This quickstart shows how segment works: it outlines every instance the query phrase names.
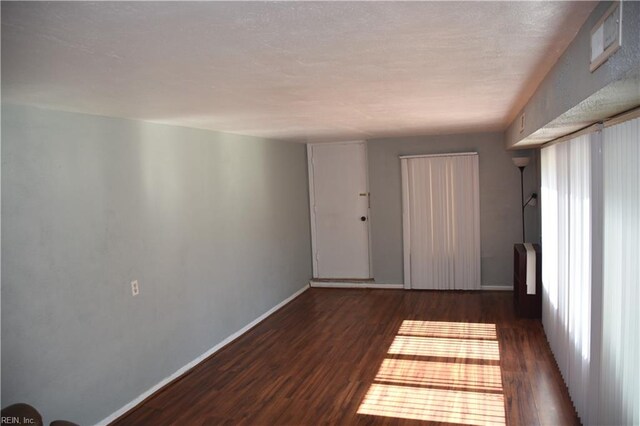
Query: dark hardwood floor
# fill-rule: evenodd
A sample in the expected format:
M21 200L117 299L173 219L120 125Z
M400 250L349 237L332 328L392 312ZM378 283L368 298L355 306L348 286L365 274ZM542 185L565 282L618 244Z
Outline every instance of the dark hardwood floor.
M512 292L448 292L392 290L322 289L311 288L260 324L116 421L115 425L220 425L412 424L573 425L579 422L549 348L540 321L514 318Z

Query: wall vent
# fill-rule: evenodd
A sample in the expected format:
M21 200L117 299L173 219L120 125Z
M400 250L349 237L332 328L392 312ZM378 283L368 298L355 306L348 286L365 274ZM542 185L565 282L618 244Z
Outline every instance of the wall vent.
M593 72L620 48L622 35L622 2L616 1L598 21L591 31L591 56L590 71Z

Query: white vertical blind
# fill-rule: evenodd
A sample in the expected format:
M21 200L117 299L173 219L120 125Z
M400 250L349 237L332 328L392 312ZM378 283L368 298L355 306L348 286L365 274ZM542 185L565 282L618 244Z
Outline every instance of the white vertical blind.
M603 204L604 226L602 309L602 340L600 349L599 410L597 424L628 425L640 425L640 207L640 119L635 119L603 130Z
M478 155L469 155L443 156L408 158L402 158L403 178L405 245L405 264L409 261L405 271L412 288L425 289L480 289L480 241Z
M584 135L569 141L547 147L542 149L541 187L543 295L543 324L552 350L578 412L584 422L587 415L587 391L589 386L591 321L591 150L590 135Z
M574 404L584 424L605 425L640 425L640 122L640 118L603 129L602 134L585 135L542 149L541 201L543 257L543 323L549 342Z

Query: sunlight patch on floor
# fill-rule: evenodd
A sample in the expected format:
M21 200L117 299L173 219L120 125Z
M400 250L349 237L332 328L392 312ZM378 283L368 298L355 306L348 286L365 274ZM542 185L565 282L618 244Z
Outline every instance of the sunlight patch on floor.
M456 423L471 425L505 425L504 402L502 394L447 390L428 388L420 388L405 386L387 385L374 383L370 388L357 413L364 414L439 422Z
M487 391L502 391L501 371L499 365L489 365L443 362L421 361L398 359L385 359L382 364L375 378L375 382L395 383L441 387L452 387L464 389Z
M495 361L499 360L499 349L497 340L480 340L445 338L419 337L407 336L396 336L391 346L388 351L389 354L402 355L413 355L433 357L443 357L465 359L471 359L490 360Z
M456 423L470 425L505 426L505 410L501 374L499 363L500 357L495 324L444 322L404 320L388 351L388 356L382 363L358 410L358 414L438 422Z
M402 335L430 337L474 338L479 339L497 339L496 328L494 324L454 322L427 321L404 320L397 334Z

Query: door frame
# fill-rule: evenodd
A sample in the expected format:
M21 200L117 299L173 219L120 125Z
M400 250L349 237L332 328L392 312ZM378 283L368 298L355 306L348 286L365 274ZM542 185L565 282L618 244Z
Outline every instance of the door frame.
M433 157L478 156L478 152L461 152L459 153L446 153L418 155L403 155L399 156L401 167L402 204L403 245L403 261L404 283L404 289L411 290L411 240L410 205L410 197L408 173L408 161L402 161L417 158Z
M309 206L310 216L312 255L312 262L313 278L318 278L318 260L316 246L317 231L316 227L315 196L314 177L312 147L318 145L340 145L359 144L363 145L365 159L365 177L367 197L367 210L368 264L369 278L373 278L372 273L372 252L371 229L371 195L369 186L368 159L367 144L365 140L352 140L348 141L317 143L307 143L307 162L309 190ZM335 277L338 278L350 278L348 277Z

